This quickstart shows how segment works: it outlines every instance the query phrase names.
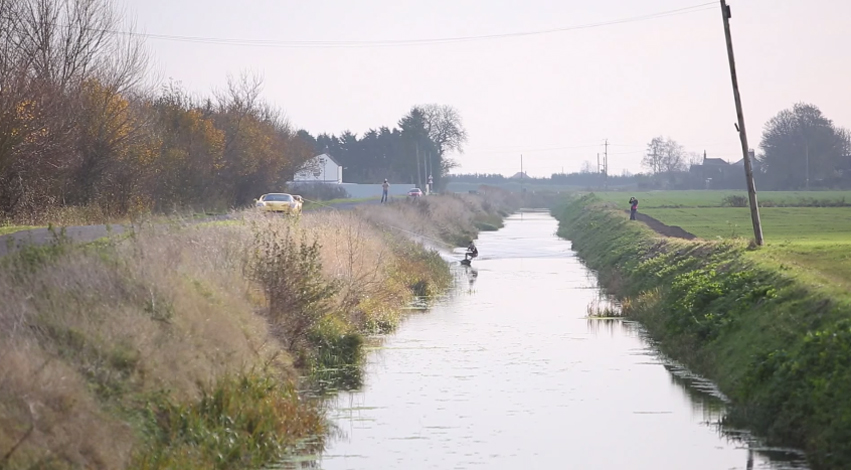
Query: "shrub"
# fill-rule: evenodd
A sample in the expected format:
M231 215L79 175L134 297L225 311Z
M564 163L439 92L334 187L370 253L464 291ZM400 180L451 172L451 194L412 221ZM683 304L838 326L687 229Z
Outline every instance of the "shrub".
M308 241L304 235L297 238L296 229L289 224L271 223L255 227L254 255L250 262L250 278L257 282L263 290L267 303L267 314L271 325L279 338L291 352L297 352L305 347L308 333L319 324L321 319L332 311L332 300L336 292L336 286L323 278L319 244L316 240Z
M748 207L749 201L747 197L739 195L727 195L722 200L722 206L737 207Z

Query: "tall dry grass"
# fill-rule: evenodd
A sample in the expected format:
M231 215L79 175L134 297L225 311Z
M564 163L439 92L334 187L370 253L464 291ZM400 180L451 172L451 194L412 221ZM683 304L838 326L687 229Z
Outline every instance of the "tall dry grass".
M428 197L417 201L395 201L380 207L366 206L357 209L361 216L383 230L409 235L435 247L447 246L452 247L465 245L475 238L480 230L487 227L497 228L501 223L502 218L517 209L519 200L509 192L497 189L490 189L481 194L448 194Z
M166 390L176 401L194 401L214 382L252 367L269 366L282 376L295 376L264 318L255 314L256 304L241 270L248 232L230 227L194 228L149 228L135 233L130 239L95 248L54 250L41 257L25 252L5 261L0 277L0 353L3 365L0 375L0 457L13 449L6 462L10 468L27 468L30 462L40 461L38 468L124 468L139 437L109 409L134 410L145 396Z
M122 237L83 246L66 244L26 249L0 261L0 468L235 468L272 458L323 428L320 410L292 393L292 385L304 372L333 369L344 373L332 378L338 386L357 387L363 333L390 330L399 322L401 308L416 296L433 294L450 283L448 268L439 256L411 239L434 245L475 235L477 220L506 208L476 196L433 197L420 204L397 204L354 211L305 214L297 219L242 213L235 221L192 225L178 219L169 224L141 225ZM216 439L232 439L227 456L214 456Z

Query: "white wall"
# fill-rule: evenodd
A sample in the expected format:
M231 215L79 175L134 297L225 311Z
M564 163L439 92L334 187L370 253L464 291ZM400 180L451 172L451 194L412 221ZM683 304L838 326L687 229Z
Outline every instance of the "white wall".
M382 184L376 184L340 183L331 182L326 184L343 187L351 198L380 198L382 194ZM388 192L390 196L406 196L408 191L415 186L408 184L391 184ZM308 185L317 183L314 181L295 181L290 186L290 190L294 193L298 193L299 184ZM323 184L320 180L319 184Z
M342 183L342 174L343 168L336 163L326 155L320 155L313 158L306 163L303 169L294 175L294 182L317 182Z

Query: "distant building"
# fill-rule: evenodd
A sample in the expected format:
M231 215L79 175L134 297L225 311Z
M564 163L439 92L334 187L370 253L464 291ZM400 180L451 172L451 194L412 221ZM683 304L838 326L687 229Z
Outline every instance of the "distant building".
M706 189L716 189L724 185L724 181L728 179L729 177L737 167L733 165L721 158L708 158L706 152L704 152L704 157L701 164L695 164L690 167L689 172L696 175L702 182Z
M702 164L705 167L712 167L721 168L731 165L727 161L720 158L707 158L705 155Z
M322 154L314 157L309 160L295 173L293 181L297 183L343 183L343 168L334 158L327 154Z

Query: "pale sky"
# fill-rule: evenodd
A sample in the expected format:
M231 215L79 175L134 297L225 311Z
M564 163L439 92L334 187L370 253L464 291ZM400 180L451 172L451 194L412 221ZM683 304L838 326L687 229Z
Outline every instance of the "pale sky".
M391 127L415 104L440 103L458 108L470 137L464 154L454 156L461 165L455 172L512 174L519 171L520 153L530 176L580 170L583 160L594 161L608 138L610 173L637 172L646 143L657 134L671 137L692 150L733 161L741 157L719 3L713 2L694 11L653 19L536 35L400 46L362 47L280 47L298 41L396 41L490 35L547 30L616 21L706 4L708 0L419 0L240 0L116 0L145 34L271 41L272 46L201 43L148 38L147 43L153 57L153 71L164 79L172 78L194 92L206 95L225 84L227 75L249 70L264 77L264 98L284 111L293 125L314 133L362 132L385 125ZM844 0L729 0L733 10L732 29L750 145L757 148L765 121L798 101L812 102L839 125L851 128L851 2Z

